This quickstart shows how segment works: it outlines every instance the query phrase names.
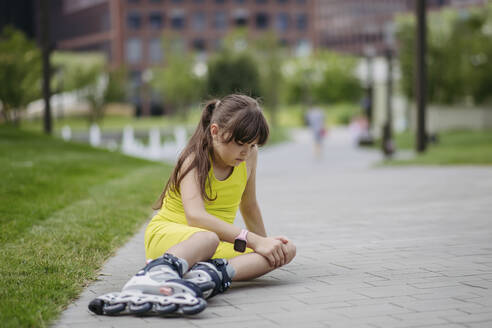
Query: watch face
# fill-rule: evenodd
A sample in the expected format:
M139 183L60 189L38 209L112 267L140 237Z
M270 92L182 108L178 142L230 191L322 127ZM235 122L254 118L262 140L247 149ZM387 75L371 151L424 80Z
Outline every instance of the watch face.
M246 242L245 240L237 239L234 242L234 250L238 251L239 252L244 252L246 249Z

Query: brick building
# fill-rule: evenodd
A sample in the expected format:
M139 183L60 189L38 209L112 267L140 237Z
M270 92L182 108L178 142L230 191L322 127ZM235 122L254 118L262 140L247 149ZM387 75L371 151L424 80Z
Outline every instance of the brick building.
M339 51L364 55L369 45L377 53L382 53L387 46L391 32L391 23L396 13L414 12L415 0L318 0L316 4L315 29L314 33L316 47L333 49ZM427 0L427 6L429 10L435 10L445 6L449 6L457 8L484 4L487 0Z
M313 0L51 0L52 36L57 49L76 51L101 51L106 54L111 66L116 67L124 64L130 71L131 84L135 86L140 85L146 69L166 59L161 45L163 32L171 34L182 44L183 49L206 53L212 52L220 47L222 41L226 34L236 27L245 27L249 35L254 37L267 30L274 30L278 36L281 43L293 49L305 47L311 47L314 39ZM143 102L143 114L148 114L151 106ZM140 98L137 93L132 101L140 104Z
M253 37L267 30L275 31L281 43L294 51L302 49L325 48L363 55L369 45L377 52L382 52L386 46L385 42L388 26L396 13L413 11L415 0L148 0L51 0L51 35L57 49L76 51L100 51L105 53L111 66L116 67L124 64L129 70L131 83L136 91L141 84L146 69L163 61L166 55L161 47L163 32L176 36L184 50L192 50L206 54L219 48L224 36L236 27L244 27ZM467 6L471 4L483 4L487 0L427 0L428 6L435 9L444 6ZM150 113L153 104L142 102L140 93L134 91L132 101L141 106L144 115Z

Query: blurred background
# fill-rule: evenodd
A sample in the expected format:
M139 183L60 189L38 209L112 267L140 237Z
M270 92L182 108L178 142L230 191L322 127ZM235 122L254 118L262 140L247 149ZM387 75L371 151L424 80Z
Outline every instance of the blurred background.
M148 144L152 138L148 131L155 127L154 140L164 141L167 133L172 140L186 138L186 133L198 120L201 102L237 91L260 98L274 131L274 138L285 138L284 128L299 127L307 123L306 111L313 107L323 109L327 125L350 125L359 145L378 146L381 139L383 151L390 156L398 146L392 141L396 132L398 144L412 149L420 121L420 133L426 142L438 142L440 132L454 130L483 130L492 128L492 6L487 0L423 0L427 18L426 39L424 80L417 80L417 1L411 0L72 0L37 1L36 0L3 1L0 8L1 39L0 44L0 122L60 135L67 139L83 140L115 149L122 146L126 126L128 141L135 137ZM418 103L426 105L425 122L418 119ZM420 102L415 87L420 85L425 89ZM185 130L177 132L163 127L182 125Z

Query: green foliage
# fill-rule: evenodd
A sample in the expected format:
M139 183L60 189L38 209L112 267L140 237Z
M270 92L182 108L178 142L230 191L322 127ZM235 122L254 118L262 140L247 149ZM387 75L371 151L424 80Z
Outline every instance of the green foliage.
M257 59L256 61L259 65L260 77L260 91L265 109L269 111L271 123L275 127L278 121L277 114L284 83L282 71L282 66L286 57L274 34L270 33L265 33L254 43L254 53Z
M349 125L352 119L356 116L361 114L361 110L360 106L356 103L351 102L343 103L340 102L332 105L328 105L325 110L327 113L327 117L330 124L337 125Z
M14 121L19 122L19 111L23 109L30 102L40 97L41 93L41 55L39 50L33 42L28 40L23 33L7 26L2 32L0 39L0 100L2 104L2 115L7 122Z
M220 50L208 60L208 72L206 80L206 92L208 96L217 97L221 97L233 93L240 93L249 95L253 97L258 97L261 93L261 78L258 63L253 50L254 44L248 39L246 30L242 29L237 29L228 34L224 41Z
M90 123L100 121L104 116L104 109L107 104L111 102L119 102L125 100L126 78L127 74L124 68L112 70L107 69L105 57L101 54L95 53L81 53L57 52L52 55L53 66L55 67L55 73L53 80L54 90L63 92L68 91L77 91L80 98L88 102L91 109L87 118Z
M470 100L476 104L482 104L492 100L492 3L484 7L480 7L456 10L457 9L448 9L437 12L430 12L428 20L428 52L427 56L428 70L428 98L432 103L450 104L461 103ZM397 17L397 38L399 42L399 57L402 73L402 89L408 98L414 98L415 44L415 20L412 15Z
M356 77L354 72L356 64L356 58L351 56L338 54L324 50L319 52L307 58L299 58L291 59L286 65L284 70L287 82L288 98L288 103L308 103L315 102L319 103L352 102L358 101L362 94L362 89L360 83Z
M208 94L214 97L221 97L233 93L241 93L256 97L260 95L260 77L257 64L253 56L245 52L234 52L228 49L224 49L211 59L208 64L207 87Z
M170 171L169 166L128 157L121 154L95 149L87 145L68 143L36 133L32 133L4 126L0 128L0 175L2 179L0 186L0 227L2 232L0 236L0 321L3 327L47 327L90 281L96 278L96 272L110 255L129 238L150 217L152 202L157 198Z
M166 63L165 67L157 67L153 69L153 78L151 82L153 88L164 96L164 102L184 117L188 116L188 110L190 105L200 100L203 94L203 79L194 72L195 65L200 65L194 61L193 54L187 54L182 51L176 39L163 38L163 44L164 52L166 55Z

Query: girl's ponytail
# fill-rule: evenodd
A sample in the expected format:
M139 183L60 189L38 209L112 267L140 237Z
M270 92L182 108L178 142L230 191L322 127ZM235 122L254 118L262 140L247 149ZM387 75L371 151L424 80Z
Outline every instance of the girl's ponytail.
M206 104L203 111L202 112L201 121L201 125L204 131L209 127L212 116L215 109L220 104L220 100L218 100L214 99L206 103Z
M152 208L156 210L161 208L167 191L179 192L179 185L184 176L190 171L195 168L197 169L201 188L201 192L205 200L213 200L205 193L205 186L208 175L208 171L210 168L209 156L211 155L212 145L212 139L209 128L214 111L220 104L220 100L215 99L207 102L203 109L201 118L196 130L185 148L181 153L178 159L175 167L165 187L158 200ZM184 162L191 155L193 158L193 162L182 170ZM210 183L208 185L210 191L211 191Z

